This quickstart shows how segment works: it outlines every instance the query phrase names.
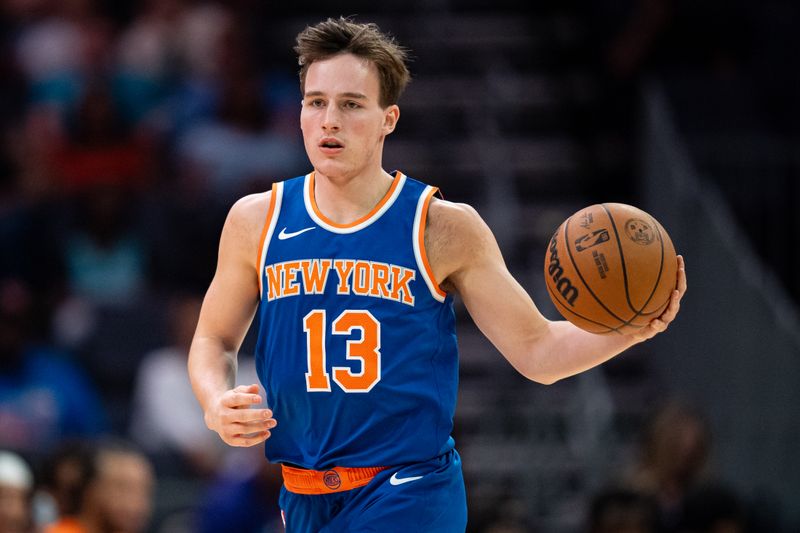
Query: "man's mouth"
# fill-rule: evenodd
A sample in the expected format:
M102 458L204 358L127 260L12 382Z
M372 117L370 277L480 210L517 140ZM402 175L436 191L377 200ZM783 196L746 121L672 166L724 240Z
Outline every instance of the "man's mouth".
M330 149L334 149L343 148L343 145L338 140L332 139L324 139L320 142L319 146L323 148Z

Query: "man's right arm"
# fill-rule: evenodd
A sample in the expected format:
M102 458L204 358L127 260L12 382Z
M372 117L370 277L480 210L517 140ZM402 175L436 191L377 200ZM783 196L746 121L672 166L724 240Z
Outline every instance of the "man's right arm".
M219 434L223 441L232 446L252 446L270 438L269 430L276 425L270 410L253 407L263 402L256 384L234 387L237 367L237 354L257 308L259 293L256 259L271 192L242 197L231 209L222 231L216 272L205 296L189 355L188 368L193 390L203 410L206 426Z

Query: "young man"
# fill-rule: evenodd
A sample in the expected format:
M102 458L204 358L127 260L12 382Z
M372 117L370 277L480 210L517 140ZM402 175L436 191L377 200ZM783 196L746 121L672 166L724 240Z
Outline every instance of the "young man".
M457 362L452 295L458 293L480 329L519 372L538 383L550 383L598 365L627 348L664 330L676 315L686 285L681 258L676 289L665 313L633 336L595 336L562 321L547 321L507 270L493 235L474 209L434 198L435 189L397 173L392 176L382 169L383 140L394 130L400 115L397 100L409 78L404 51L372 25L330 19L300 32L297 42L302 97L301 126L313 173L274 185L270 192L244 197L233 206L221 236L218 268L204 301L189 360L190 376L208 426L232 446L251 446L264 442L267 459L283 464L284 485L280 502L288 531L465 531L466 521L465 493L458 454L450 437L457 385ZM258 372L265 391L267 408L257 385L234 387L237 351L257 309L259 313Z

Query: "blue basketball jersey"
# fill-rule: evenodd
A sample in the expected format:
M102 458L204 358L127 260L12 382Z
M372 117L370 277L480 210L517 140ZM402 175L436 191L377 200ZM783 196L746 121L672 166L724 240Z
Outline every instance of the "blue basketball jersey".
M257 368L269 405L278 423L264 447L268 460L318 470L339 466L355 467L399 465L430 460L454 448L451 434L458 379L458 360L452 299L434 281L425 254L423 238L428 205L435 189L397 172L388 192L371 213L349 225L336 224L325 217L315 205L313 173L275 184L259 257L261 298L259 310L259 334L256 352Z

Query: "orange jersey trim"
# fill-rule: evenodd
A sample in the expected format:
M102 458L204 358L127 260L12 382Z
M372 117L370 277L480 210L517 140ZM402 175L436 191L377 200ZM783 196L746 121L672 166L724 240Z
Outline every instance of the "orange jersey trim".
M323 214L318 207L315 197L315 172L312 172L310 176L309 189L308 193L311 207L316 215L325 223L333 227L340 229L346 229L354 227L367 221L378 213L383 206L389 201L401 181L399 171L395 176L391 186L380 201L373 208L370 212L358 219L348 224L340 224L332 221Z
M68 517L65 517L52 524L44 528L43 533L86 533L87 529L76 519Z
M259 241L258 253L256 259L256 267L259 291L259 295L263 292L261 266L261 257L273 215L274 215L277 194L276 191L276 184L273 183L272 186L269 206Z
M366 485L379 473L389 467L371 467L361 468L337 467L324 471L310 470L282 465L282 472L285 488L292 493L310 495L328 494L346 491Z
M430 202L433 196L439 189L433 186L427 194L421 211L420 218L419 228L417 237L420 256L422 260L423 266L435 290L441 297L446 298L448 294L442 290L434 276L433 271L428 259L425 247L424 239L428 210Z

